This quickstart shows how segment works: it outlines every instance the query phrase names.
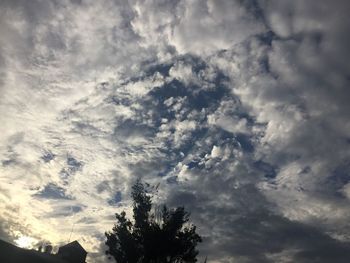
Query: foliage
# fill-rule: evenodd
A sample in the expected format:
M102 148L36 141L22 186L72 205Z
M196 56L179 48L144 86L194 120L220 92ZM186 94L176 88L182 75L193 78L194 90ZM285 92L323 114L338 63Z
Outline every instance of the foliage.
M116 215L117 222L111 231L105 233L107 239L106 244L109 248L105 253L115 258L117 263L187 263L197 262L196 257L198 253L196 249L197 243L202 241L200 236L196 232L196 226L189 224L189 213L185 211L184 206L169 210L165 205L161 211L159 217L151 212L152 206L151 194L146 190L145 185L138 180L132 189L133 207L133 221L126 218L126 213L124 212Z

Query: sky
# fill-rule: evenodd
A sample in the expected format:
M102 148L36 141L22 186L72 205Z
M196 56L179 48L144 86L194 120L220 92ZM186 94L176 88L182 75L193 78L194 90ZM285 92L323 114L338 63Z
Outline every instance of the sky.
M349 2L345 0L294 1L282 0L98 0L0 0L0 238L29 248L40 241L48 241L57 246L76 239L89 251L88 262L108 262L104 255L104 232L112 229L115 213L126 210L130 216L130 189L138 178L152 185L160 184L154 200L156 205L167 204L171 207L184 205L203 240L199 247L199 259L215 263L286 262L350 262L350 63L348 57L350 42Z

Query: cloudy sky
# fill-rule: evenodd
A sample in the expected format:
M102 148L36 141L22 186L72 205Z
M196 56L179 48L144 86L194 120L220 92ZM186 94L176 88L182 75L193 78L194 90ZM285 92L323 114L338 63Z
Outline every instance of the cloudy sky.
M58 245L76 238L89 252L89 262L104 262L104 232L112 228L115 212L130 210L130 188L138 177L151 184L161 183L155 201L173 206L185 205L204 240L200 247L200 257L214 263L248 262L350 262L350 63L348 58L350 42L349 2L345 0L294 1L282 0L98 0L0 0L0 238L28 247L43 239Z

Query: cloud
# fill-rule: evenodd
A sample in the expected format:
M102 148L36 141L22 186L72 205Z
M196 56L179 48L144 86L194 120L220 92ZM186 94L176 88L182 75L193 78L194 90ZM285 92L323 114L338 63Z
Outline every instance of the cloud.
M313 262L348 261L349 255L349 150L349 63L346 56L348 44L347 1L321 1L316 5L302 1L84 1L1 1L0 80L0 132L0 211L0 238L12 241L22 235L48 240L56 244L64 243L74 225L72 238L80 240L90 253L90 262L104 262L103 232L113 226L113 214L124 209L130 214L130 192L132 184L140 177L152 184L160 184L156 204L186 205L204 239L200 256L214 262Z
M194 1L189 4L182 6L182 11L180 15L181 19L175 28L171 37L171 42L179 52L184 53L189 52L199 54L215 52L222 49L230 49L234 44L242 41L248 37L264 31L264 25L257 21L254 13L243 5L240 5L238 1Z

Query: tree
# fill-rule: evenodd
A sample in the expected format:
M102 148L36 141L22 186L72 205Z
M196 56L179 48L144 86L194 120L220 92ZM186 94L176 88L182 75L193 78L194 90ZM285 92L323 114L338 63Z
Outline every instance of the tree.
M116 216L117 222L111 231L105 233L107 239L106 244L109 247L106 253L115 259L117 263L191 263L197 261L196 257L198 253L196 249L197 244L202 241L201 237L196 233L196 226L189 224L189 213L185 211L184 207L179 207L170 210L164 205L160 213L160 217L151 212L152 206L152 196L141 181L139 179L132 188L133 210L133 221L127 219L124 211Z

